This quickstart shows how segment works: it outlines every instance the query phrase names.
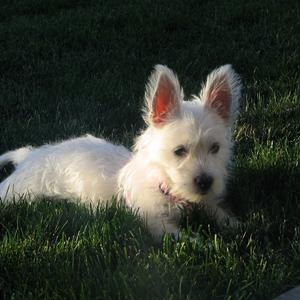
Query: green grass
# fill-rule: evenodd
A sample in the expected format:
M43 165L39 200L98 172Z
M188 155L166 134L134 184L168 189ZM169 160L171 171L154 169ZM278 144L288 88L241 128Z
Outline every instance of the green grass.
M27 144L35 146L88 132L130 146L134 137L143 126L140 110L143 101L144 85L153 65L159 63L166 64L176 71L187 95L198 93L208 71L230 62L243 78L244 91L239 122L235 133L236 143L232 178L229 184L227 199L242 222L241 228L223 231L199 210L182 221L183 235L177 242L166 236L160 244L154 242L143 223L135 214L115 204L94 211L79 204L45 199L29 204L24 201L8 204L0 203L0 299L265 299L269 299L300 283L300 97L299 41L300 34L298 1L257 0L246 2L235 0L223 1L132 1L2 0L0 4L0 153ZM192 230L197 233L194 241L188 240Z

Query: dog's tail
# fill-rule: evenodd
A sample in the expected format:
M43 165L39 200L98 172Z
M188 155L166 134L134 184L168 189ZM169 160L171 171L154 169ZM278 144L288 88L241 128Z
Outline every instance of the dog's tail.
M0 156L0 168L4 167L6 164L11 163L15 166L16 166L26 158L30 153L33 149L32 147L28 146L29 147L24 147L11 151L7 152Z

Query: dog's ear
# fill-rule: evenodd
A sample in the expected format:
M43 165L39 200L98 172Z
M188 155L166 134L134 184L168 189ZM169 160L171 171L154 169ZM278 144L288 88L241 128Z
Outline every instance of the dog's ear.
M242 86L241 81L239 76L233 69L231 65L225 65L211 72L208 76L207 80L200 93L200 98L204 103L208 107L214 110L224 121L230 125L235 121L239 106L239 101L241 94L241 90Z
M168 68L165 66L160 65L156 65L154 70L149 79L148 83L146 87L145 98L145 102L146 106L144 110L144 118L147 124L156 126L158 127L162 125L167 121L179 115L180 111L180 102L183 97L183 93L176 75Z

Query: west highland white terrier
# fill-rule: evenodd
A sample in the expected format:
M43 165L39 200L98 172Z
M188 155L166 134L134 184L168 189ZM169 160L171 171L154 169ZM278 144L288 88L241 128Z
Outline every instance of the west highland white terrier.
M232 152L232 131L237 115L241 90L240 78L228 64L215 70L209 75L198 96L194 96L190 101L184 101L184 94L176 75L167 66L157 65L146 86L144 116L147 128L137 139L132 153L121 145L114 145L104 140L88 135L54 144L48 144L37 148L27 147L8 152L0 156L0 167L11 162L15 167L15 171L0 184L0 198L5 202L29 194L30 198L44 196L74 199L90 203L95 203L110 201L114 195L124 200L127 206L137 208L141 216L145 217L151 232L156 236L161 236L164 231L177 235L180 216L180 207L190 203L200 203L210 213L214 215L219 223L225 223L228 218L227 213L218 206L219 202L223 199Z

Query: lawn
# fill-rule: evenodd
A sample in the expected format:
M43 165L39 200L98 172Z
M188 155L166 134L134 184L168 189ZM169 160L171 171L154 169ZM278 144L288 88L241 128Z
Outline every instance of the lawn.
M270 299L300 283L300 59L299 51L300 31L300 6L298 1L262 0L192 1L48 0L1 0L0 5L0 153L25 145L38 145L88 133L131 147L134 137L143 126L140 110L142 106L145 81L156 63L166 64L176 71L187 95L198 93L207 74L216 67L230 62L242 77L244 89L240 115L235 134L234 164L228 188L227 200L242 224L236 229L222 229L200 211L195 211L192 216L182 218L182 237L176 242L166 235L160 243L154 242L143 222L137 217L136 212L127 210L117 203L95 210L67 200L40 199L32 203L22 200L16 203L0 204L0 299Z

